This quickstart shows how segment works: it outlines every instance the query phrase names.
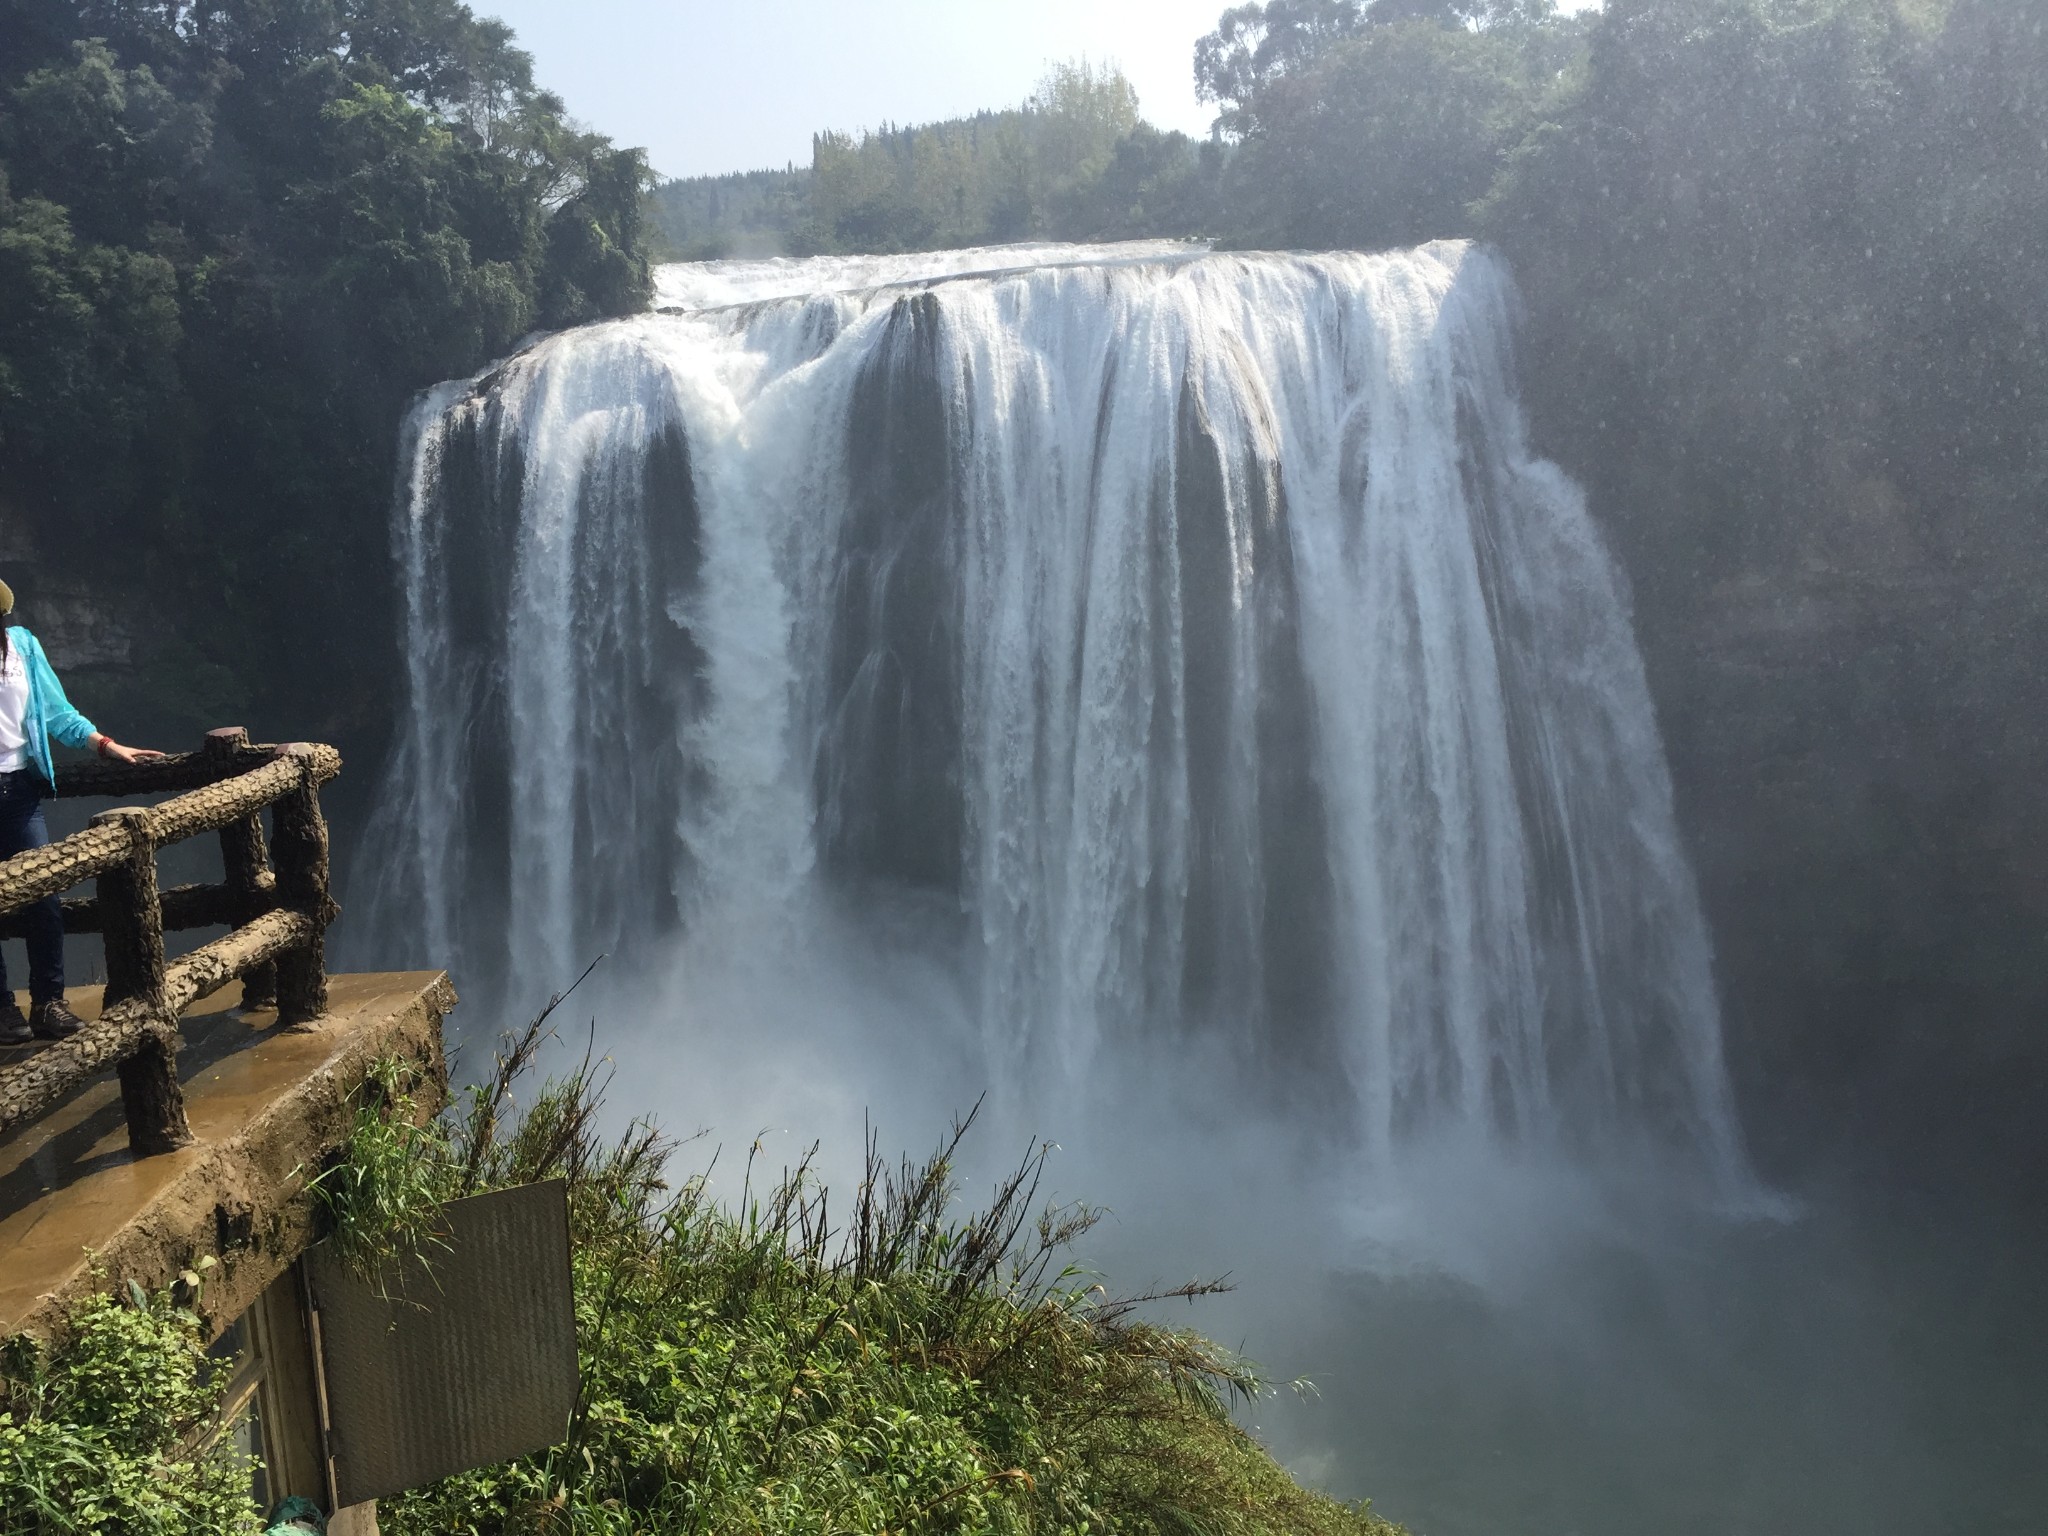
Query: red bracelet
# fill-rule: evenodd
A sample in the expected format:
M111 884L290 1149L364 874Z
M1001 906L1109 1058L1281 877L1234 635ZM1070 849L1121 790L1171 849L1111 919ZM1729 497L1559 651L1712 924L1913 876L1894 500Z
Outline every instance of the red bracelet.
M111 757L108 749L112 742L112 738L103 733L99 733L94 750L100 758L105 759Z

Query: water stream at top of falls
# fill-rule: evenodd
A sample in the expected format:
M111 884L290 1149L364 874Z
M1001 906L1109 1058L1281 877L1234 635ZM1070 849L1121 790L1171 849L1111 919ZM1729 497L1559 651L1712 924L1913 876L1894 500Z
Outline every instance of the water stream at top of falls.
M1227 255L1153 244L666 268L657 312L546 336L484 374L428 393L411 416L397 520L408 693L382 814L362 863L377 879L359 928L382 956L449 964L521 1008L558 989L601 950L627 969L656 970L689 943L774 957L802 952L818 904L909 913L921 952L943 954L986 1081L1065 1090L1118 1051L1188 1042L1283 1092L1379 1163L1443 1137L1612 1157L1650 1146L1727 1196L1748 1186L1723 1064L1711 958L1621 582L1574 484L1528 449L1511 373L1512 283L1484 249L1451 242L1387 255Z

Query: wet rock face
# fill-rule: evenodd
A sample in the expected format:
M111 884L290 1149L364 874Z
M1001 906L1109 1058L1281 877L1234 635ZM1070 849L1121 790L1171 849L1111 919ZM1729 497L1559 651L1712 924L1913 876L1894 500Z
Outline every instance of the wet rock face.
M82 669L130 669L136 661L136 633L125 615L84 589L82 585L57 579L43 585L33 608L23 604L20 619L32 626L53 657L63 657L68 665Z
M135 668L137 629L147 627L146 619L133 602L121 602L117 594L98 589L82 573L47 558L29 520L5 502L0 502L0 575L16 593L16 611L6 622L25 624L35 631L59 666L124 673Z
M2037 1181L2047 1176L2030 1130L2048 1107L2048 1053L2038 1029L2048 992L2048 622L2031 545L1988 506L1958 540L1959 519L1879 478L1845 479L1814 494L1788 484L1772 515L1799 534L1785 557L1740 547L1674 562L1672 532L1690 512L1682 479L1651 492L1654 465L1631 472L1568 457L1590 479L1593 504L1634 579L1638 629L1669 754L1681 819L1715 935L1732 1070L1760 1156L1788 1170L1849 1146L1911 1178L1958 1161Z
M965 811L957 766L961 758L959 538L963 513L938 359L940 320L936 298L928 292L897 300L879 344L854 385L845 438L849 500L840 534L827 689L835 704L817 753L814 773L822 858L834 869L950 891L958 890Z
M1182 924L1187 935L1178 995L1192 1020L1220 1029L1245 1019L1258 1019L1286 1056L1333 1081L1341 1066L1329 1043L1335 1033L1333 895L1324 793L1314 771L1314 706L1304 662L1282 466L1220 439L1191 383L1183 383L1178 410L1172 517L1179 551L1177 593L1185 655L1180 688L1191 828ZM1250 556L1249 624L1231 622L1234 569L1231 486L1243 487L1242 541ZM1233 750L1234 677L1256 678L1249 774ZM1247 880L1226 834L1240 822L1253 822L1259 855Z

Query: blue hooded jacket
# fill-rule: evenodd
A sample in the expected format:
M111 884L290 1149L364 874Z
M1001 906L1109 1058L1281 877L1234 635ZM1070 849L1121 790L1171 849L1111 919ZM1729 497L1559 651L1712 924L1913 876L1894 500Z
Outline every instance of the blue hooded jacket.
M95 726L71 705L37 638L26 627L10 626L5 630L9 646L20 654L28 674L29 696L24 724L28 756L47 786L54 786L54 770L50 746L51 739L69 747L85 747L97 732Z

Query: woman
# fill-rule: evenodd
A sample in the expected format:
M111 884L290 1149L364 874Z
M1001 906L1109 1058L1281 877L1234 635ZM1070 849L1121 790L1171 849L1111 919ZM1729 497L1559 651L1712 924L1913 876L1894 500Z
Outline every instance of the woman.
M70 704L38 641L27 628L7 624L0 632L0 859L49 843L41 801L55 786L49 742L95 749L102 757L127 763L159 759L165 754L122 746L100 732ZM53 895L24 910L30 978L31 1008L24 1017L6 980L4 955L0 955L0 1045L22 1044L34 1038L59 1039L77 1032L84 1023L65 1003L62 911L59 897ZM0 620L12 614L15 595L0 581Z

